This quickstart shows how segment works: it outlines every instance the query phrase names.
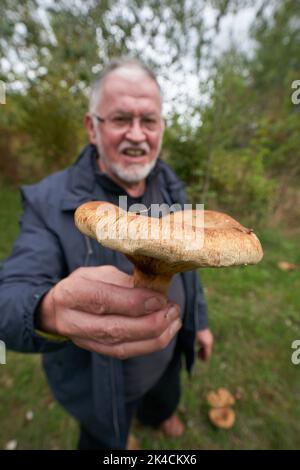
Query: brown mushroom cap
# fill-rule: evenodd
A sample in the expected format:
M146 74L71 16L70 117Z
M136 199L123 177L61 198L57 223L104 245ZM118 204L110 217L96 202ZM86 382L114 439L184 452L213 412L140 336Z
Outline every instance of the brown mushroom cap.
M216 427L224 429L228 429L232 427L234 425L235 419L235 413L231 408L227 407L222 407L224 408L213 408L209 410L209 417L211 421Z
M135 264L134 281L135 286L147 286L165 293L172 277L177 272L185 271L200 267L217 267L247 264L255 264L261 260L263 253L260 242L252 230L246 228L226 214L213 211L180 211L169 214L161 218L155 218L126 211L110 203L99 201L94 201L83 204L75 211L75 223L80 231L98 240L103 246L123 252Z
M224 388L220 388L216 391L212 391L208 393L207 398L208 403L212 406L216 408L221 408L229 406L234 405L235 401L235 400L234 396L230 393L230 391Z

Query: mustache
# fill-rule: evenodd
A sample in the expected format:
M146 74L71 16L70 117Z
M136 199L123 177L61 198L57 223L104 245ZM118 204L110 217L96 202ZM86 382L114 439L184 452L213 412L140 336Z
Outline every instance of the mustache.
M128 149L142 150L146 153L149 153L150 151L150 147L148 143L147 142L143 142L139 144L135 144L125 141L123 141L118 148L119 153L120 152L123 152Z

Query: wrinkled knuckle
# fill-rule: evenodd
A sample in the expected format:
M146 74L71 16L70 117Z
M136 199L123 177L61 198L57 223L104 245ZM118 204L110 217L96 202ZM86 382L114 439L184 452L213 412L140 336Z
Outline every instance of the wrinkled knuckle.
M114 345L118 343L119 343L121 334L120 334L118 326L114 323L113 322L109 322L106 326L104 331L102 331L101 336L101 341L106 343L107 344Z
M78 334L79 334L89 339L90 340L97 342L103 342L102 339L102 332L96 331L94 326L91 324L86 324L84 325L84 329L80 327L79 328L77 323Z
M100 286L100 287L96 289L93 295L92 303L98 313L102 314L104 313L108 313L108 309L109 305L108 298L106 291L103 285Z

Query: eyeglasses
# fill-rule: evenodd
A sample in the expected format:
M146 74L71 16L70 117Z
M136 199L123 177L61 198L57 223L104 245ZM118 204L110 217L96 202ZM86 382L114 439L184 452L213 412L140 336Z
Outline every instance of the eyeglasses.
M155 115L146 115L139 117L135 117L128 113L122 114L117 114L104 119L94 113L93 116L101 123L108 123L106 124L112 128L110 129L122 131L124 132L129 130L133 126L134 119L138 119L141 127L145 131L149 131L154 132L159 130L161 126L162 119Z

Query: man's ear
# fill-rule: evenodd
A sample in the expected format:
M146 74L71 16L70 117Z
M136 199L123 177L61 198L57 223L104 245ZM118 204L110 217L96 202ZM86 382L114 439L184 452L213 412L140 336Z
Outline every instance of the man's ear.
M92 116L90 112L87 112L85 115L84 121L85 127L87 131L89 138L90 143L96 145L96 133Z

